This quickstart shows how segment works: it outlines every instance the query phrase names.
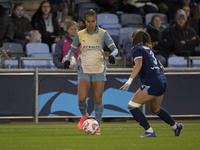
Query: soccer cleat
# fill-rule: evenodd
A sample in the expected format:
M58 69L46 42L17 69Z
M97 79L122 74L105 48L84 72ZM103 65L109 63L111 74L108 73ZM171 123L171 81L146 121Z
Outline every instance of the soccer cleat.
M101 127L99 127L96 132L95 135L101 135L100 128Z
M183 124L176 124L177 128L174 130L175 134L175 136L179 136L181 131L183 127Z
M139 138L150 137L157 137L155 131L153 133L147 132L145 132L142 136L138 136Z
M85 121L85 119L86 121L89 115L87 112L86 116L82 116L79 122L78 123L78 128L79 130L83 130L83 124Z

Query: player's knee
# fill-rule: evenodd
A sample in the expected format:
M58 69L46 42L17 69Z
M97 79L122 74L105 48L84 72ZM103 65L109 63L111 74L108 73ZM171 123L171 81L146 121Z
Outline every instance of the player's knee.
M152 108L150 109L153 114L158 114L160 110L160 108Z
M85 96L79 96L79 102L83 103L84 101L85 103L86 97Z
M131 108L137 108L141 107L142 104L137 103L130 100L129 104L128 102L128 106L129 110Z
M96 104L102 104L102 98L98 98L94 99L95 103Z

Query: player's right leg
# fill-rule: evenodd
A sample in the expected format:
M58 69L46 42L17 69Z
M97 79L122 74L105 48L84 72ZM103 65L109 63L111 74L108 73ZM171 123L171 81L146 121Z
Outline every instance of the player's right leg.
M78 129L81 130L83 129L83 124L86 119L87 119L89 114L87 112L87 103L86 99L88 95L89 90L91 85L90 81L83 79L79 79L78 82L78 96L79 100L78 98L79 109L82 115L82 116L79 122L78 123Z
M156 137L156 135L152 128L150 126L145 116L141 111L139 108L144 104L149 101L154 97L152 96L147 94L147 92L143 91L142 92L139 88L131 100L128 105L129 110L133 116L136 121L145 129L145 133L141 136L138 137Z

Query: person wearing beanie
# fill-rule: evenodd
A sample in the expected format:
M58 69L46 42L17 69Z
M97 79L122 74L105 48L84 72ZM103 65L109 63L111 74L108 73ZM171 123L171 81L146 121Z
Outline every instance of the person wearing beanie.
M185 11L182 9L178 9L175 16L175 20L182 18L183 19L186 21L187 21L187 17Z
M169 32L169 36L168 40L170 40L169 42L171 45L172 49L172 53L178 56L200 56L200 52L194 51L195 47L199 45L200 41L200 39L198 35L193 28L186 26L187 17L185 12L183 9L179 9L176 11L175 20L175 24L170 28Z

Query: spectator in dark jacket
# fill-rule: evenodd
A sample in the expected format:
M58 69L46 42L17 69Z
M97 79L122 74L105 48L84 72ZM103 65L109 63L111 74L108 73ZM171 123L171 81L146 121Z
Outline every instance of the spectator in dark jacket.
M13 38L14 34L14 30L12 22L9 17L6 13L6 9L4 7L0 5L0 47L2 47L3 43L6 42L10 42Z
M42 42L48 44L51 50L51 45L54 43L58 42L60 40L61 34L62 34L57 21L53 14L51 12L51 7L49 1L43 1L40 5L39 9L36 12L33 16L32 19L32 23L31 21L34 30L38 30L41 33L42 37Z
M71 48L71 44L78 31L78 24L74 21L70 21L66 23L65 24L64 29L65 31L63 36L60 41L59 40L56 44L55 51L53 57L53 61L56 67L59 68L64 68L64 62L63 64L62 60L65 55L67 55L68 52ZM75 52L73 57L77 60L79 53L80 49L79 47L79 50L78 50Z
M168 31L165 25L162 25L162 19L160 15L156 14L154 16L153 14L151 21L147 26L147 32L150 34L152 43L153 43L153 48L154 52L156 55L158 59L162 64L162 65L166 67L167 65L167 59L169 55L170 49L168 47L167 41Z
M194 48L199 45L200 41L200 39L198 35L193 28L189 27L186 26L186 22L187 18L184 10L180 9L178 10L177 10L175 18L176 23L175 24L172 28L171 27L169 32L170 38L168 39L172 42L169 43L172 43L172 49L174 50L171 52L179 56L195 56L199 55L200 56L199 52L194 51Z
M24 9L21 3L18 3L14 5L13 9L13 13L11 17L12 22L14 26L14 42L16 42L21 43L24 47L25 45L28 41L25 37L26 37L26 33L30 32L32 29L31 23L27 18L23 16L24 14Z

